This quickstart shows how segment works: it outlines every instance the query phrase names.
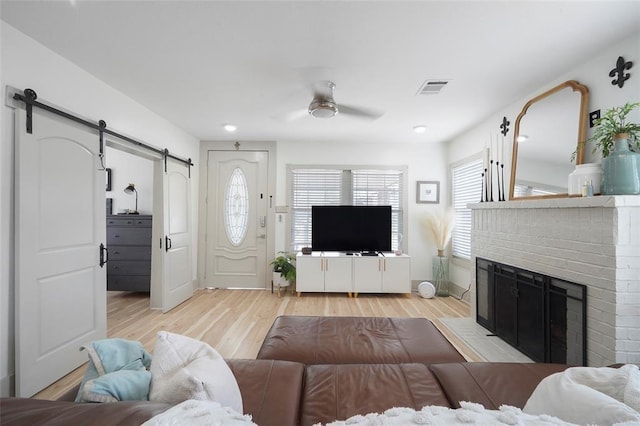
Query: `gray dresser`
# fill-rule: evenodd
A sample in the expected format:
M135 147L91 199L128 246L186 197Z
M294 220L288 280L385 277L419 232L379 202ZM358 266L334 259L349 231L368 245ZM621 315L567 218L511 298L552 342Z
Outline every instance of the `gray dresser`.
M107 273L107 291L127 291L150 292L151 256L152 226L152 215L119 215L117 216L107 216L107 248L108 252Z

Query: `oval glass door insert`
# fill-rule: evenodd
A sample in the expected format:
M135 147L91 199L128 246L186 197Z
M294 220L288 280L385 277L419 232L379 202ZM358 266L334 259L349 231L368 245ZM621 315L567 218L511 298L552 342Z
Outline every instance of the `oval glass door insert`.
M224 213L226 234L230 242L236 246L242 242L247 232L249 205L247 181L244 172L239 168L235 168L229 177L225 193Z

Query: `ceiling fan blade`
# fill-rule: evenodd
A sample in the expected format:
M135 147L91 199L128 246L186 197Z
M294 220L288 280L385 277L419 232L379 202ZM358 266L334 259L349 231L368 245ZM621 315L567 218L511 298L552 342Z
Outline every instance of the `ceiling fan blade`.
M283 113L277 114L270 117L276 120L284 122L291 122L305 117L309 115L308 109L298 109L296 110L290 111Z
M341 104L338 105L339 114L342 115L342 114L351 116L351 117L371 120L375 120L383 116L384 112L372 109L357 107Z

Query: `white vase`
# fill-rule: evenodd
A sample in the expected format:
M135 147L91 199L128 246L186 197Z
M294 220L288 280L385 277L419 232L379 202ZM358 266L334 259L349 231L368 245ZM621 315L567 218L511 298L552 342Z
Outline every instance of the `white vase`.
M602 167L600 163L584 163L586 164L577 165L574 171L568 176L568 195L581 195L583 186L591 182L594 194L600 194L601 190L601 184L603 173Z

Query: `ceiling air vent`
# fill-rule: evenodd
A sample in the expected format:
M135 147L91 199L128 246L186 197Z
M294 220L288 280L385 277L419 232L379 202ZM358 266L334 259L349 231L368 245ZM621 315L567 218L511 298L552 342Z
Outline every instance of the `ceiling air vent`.
M420 88L417 95L427 95L438 94L442 88L448 84L448 80L427 80Z

